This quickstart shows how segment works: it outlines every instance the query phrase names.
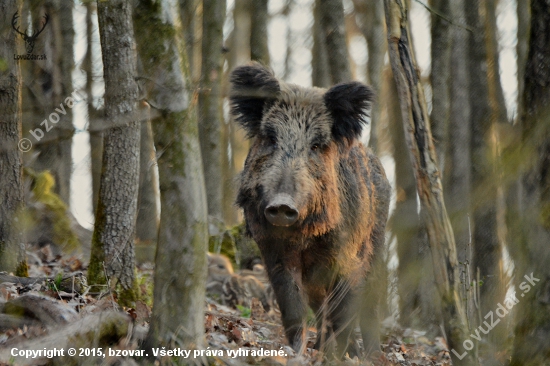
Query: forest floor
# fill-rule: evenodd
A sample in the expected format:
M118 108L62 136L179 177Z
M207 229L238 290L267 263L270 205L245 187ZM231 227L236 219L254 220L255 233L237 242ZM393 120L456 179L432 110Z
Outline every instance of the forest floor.
M448 349L443 338L428 339L421 331L401 328L389 320L383 322L383 343L380 352L370 357L368 361L346 357L340 362L330 362L319 352L312 349L315 338L315 328L308 329L308 348L300 357L287 345L278 311L265 312L262 307L232 309L208 298L205 304L206 347L201 357L176 360L173 356L158 357L147 362L143 357L131 356L140 354L140 345L147 333L149 319L151 315L151 298L146 296L132 308L120 307L111 292L92 292L85 284L85 265L79 256L55 256L48 247L28 251L30 279L20 279L0 272L0 365L36 365L51 364L74 365L198 364L237 365L318 365L327 363L345 365L413 365L451 365ZM144 294L151 294L153 266L148 264L138 266L138 282ZM64 354L49 359L45 351L56 348L64 350ZM70 347L75 347L77 354L71 358L67 353ZM31 350L42 350L42 354L27 352ZM141 351L152 356L151 350Z

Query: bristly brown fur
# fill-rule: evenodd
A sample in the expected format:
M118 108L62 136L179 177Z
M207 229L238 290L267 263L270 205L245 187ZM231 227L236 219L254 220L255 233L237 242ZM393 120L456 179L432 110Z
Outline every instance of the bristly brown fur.
M367 274L381 256L389 204L390 188L379 160L358 139L366 122L374 95L370 88L358 82L340 84L329 89L305 88L276 80L272 72L257 63L237 68L232 72L231 114L253 140L240 180L237 203L243 209L248 232L258 243L282 313L283 321L289 342L297 350L302 345L307 303L315 310L330 309L329 317L338 342L338 351L341 355L347 348L347 336L351 331L358 307L367 285ZM280 194L290 197L298 213L297 221L286 227L272 225L263 213L267 206ZM371 324L371 313L364 316ZM365 342L379 342L371 337Z

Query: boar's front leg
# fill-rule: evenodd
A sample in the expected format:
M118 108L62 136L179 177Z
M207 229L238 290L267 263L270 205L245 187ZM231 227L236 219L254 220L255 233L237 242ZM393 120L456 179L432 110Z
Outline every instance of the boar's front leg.
M299 263L296 259L299 258L299 253L292 256L275 253L271 250L268 250L269 253L262 251L270 280L281 312L283 324L287 338L291 347L298 352L301 348L305 339L306 326L305 326L307 311L306 302L304 298L301 275L301 267Z

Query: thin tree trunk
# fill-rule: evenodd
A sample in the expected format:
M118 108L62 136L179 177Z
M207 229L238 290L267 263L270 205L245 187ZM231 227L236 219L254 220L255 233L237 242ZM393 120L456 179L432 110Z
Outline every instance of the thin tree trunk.
M40 123L56 109L73 92L72 85L72 71L74 67L73 53L74 32L72 14L73 3L59 3L51 0L44 3L44 12L37 12L33 24L39 28L44 21L44 13L49 14L49 20L44 29L43 37L45 44L44 52L48 55L45 66L37 70L41 81L42 90L36 90L41 94L43 110L34 124L33 129L40 128L44 131L44 136L36 146L39 153L33 165L36 171L50 170L55 179L55 192L62 198L66 205L70 207L70 184L72 169L72 157L71 148L74 131L71 109L67 108L65 114L58 114L60 120L49 131ZM40 50L36 44L34 53Z
M325 42L328 53L328 60L332 84L336 84L351 80L351 72L347 47L345 34L344 11L342 0L316 0L319 7L321 28L325 38Z
M318 87L327 88L331 86L331 80L328 62L328 55L326 49L326 44L325 35L321 23L321 13L319 1L315 1L314 6L314 21L312 30L313 34L312 61L312 85Z
M526 65L529 48L530 14L530 4L531 0L524 0L520 1L517 1L517 14L518 18L517 35L517 44L516 48L517 52L517 69L518 91L518 108L517 113L518 117L523 115L522 106L523 108L523 101L520 96L523 96L525 76L525 65Z
M270 65L270 58L268 46L268 34L267 29L269 17L268 10L268 0L253 0L251 6L251 30L250 41L251 59L259 62L265 65Z
M367 41L368 54L367 67L367 81L371 85L378 95L382 95L382 78L384 63L384 59L386 52L385 23L384 25L384 5L383 0L372 0L368 1L354 0L354 7L362 16L362 24L361 29ZM382 103L378 102L373 105L371 113L370 134L369 146L377 153L378 148L378 138L377 127L380 119Z
M388 44L390 60L397 86L401 107L406 139L413 167L432 254L432 260L434 268L434 276L441 301L443 325L451 352L451 356L455 365L469 364L472 359L468 352L463 350L463 344L466 340L466 319L463 305L459 296L458 265L453 232L445 208L443 194L430 127L426 104L415 59L409 43L409 31L406 6L399 0L385 0L385 11L388 30Z
M451 6L452 0L433 0L430 5L433 10L431 18L431 71L430 78L432 89L432 109L430 118L435 147L438 159L439 168L444 177L445 169L446 152L448 144L449 120L451 104L450 95L450 81L452 41L451 24L445 19L453 19L454 15L451 12Z
M154 288L153 301L155 305L145 348L178 345L189 349L202 347L204 340L204 307L206 272L206 255L208 239L207 206L196 113L194 100L188 91L190 76L182 71L185 55L179 52L174 25L171 14L167 9L169 1L140 0L134 16L138 48L146 79L153 81L145 85L145 95L152 108L163 111L152 118L152 123L157 153L161 196L161 217L155 264ZM152 49L155 53L151 58Z
M197 16L199 4L199 0L179 0L179 13L184 34L185 47L187 58L187 63L192 80L195 80L195 75L200 75L200 70L196 67L201 65L195 65L195 47L197 42L196 31Z
M98 1L98 14L105 82L105 117L110 127L104 131L104 143L103 164L99 193L99 199L96 213L88 277L91 284L105 284L109 280L111 287L122 289L118 300L124 303L135 299L135 263L134 243L139 177L139 162L140 132L137 107L138 88L135 81L136 73L136 59L131 5L126 0L114 0L108 2Z
M447 208L455 236L458 260L460 265L461 291L469 323L473 320L474 311L473 294L471 283L474 278L471 267L473 249L471 245L470 228L470 210L472 185L471 180L471 154L470 150L471 132L471 121L469 93L468 42L468 30L454 25L451 29L452 33L452 42L450 72L450 106L448 148L448 161L445 165L444 179L446 190L446 196ZM459 24L466 24L465 15L465 0L453 0L451 4L454 21Z
M0 271L12 271L21 276L27 276L25 247L22 232L22 227L16 224L23 202L22 169L22 158L21 151L27 151L31 142L27 139L21 140L22 136L21 127L22 123L21 114L21 76L18 61L13 60L13 55L19 53L16 49L18 36L11 27L12 18L16 11L20 10L19 0L8 0L0 3L0 59L4 61L4 67L0 68Z
M221 91L222 67L223 27L226 9L224 0L204 0L203 5L202 65L200 91L198 104L199 110L199 133L201 144L201 154L203 158L203 165L207 196L208 208L208 214L216 219L221 220L223 216L222 209L221 147L221 124L223 119L221 107Z
M136 237L142 244L155 246L158 236L158 219L159 215L157 207L157 198L158 186L156 176L156 160L152 128L150 117L150 108L145 102L139 105L140 118L140 171L138 201L138 211L136 225ZM148 260L153 261L153 256Z
M550 238L550 100L550 39L550 4L543 0L531 0L531 23L528 58L526 63L523 102L523 114L521 120L523 150L522 159L525 172L522 181L522 224L526 239L519 251L524 254L516 260L518 271L518 282L522 282L518 287L516 297L519 301L517 314L518 322L515 331L514 347L511 365L547 365L550 358L549 328L550 322L550 252L548 245Z
M235 216L236 221L242 221L242 217L241 213L235 210L234 202L236 197L235 192L235 182L234 178L242 171L245 159L248 153L249 143L242 129L235 127L238 124L232 123L226 123L225 127L228 131L228 138L227 143L229 147L225 146L223 154L227 154L228 166L225 175L225 183L224 198L226 210L231 210ZM229 52L227 57L229 66L227 70L232 70L236 67L250 61L251 18L250 9L250 0L235 0L233 11L233 29L229 39L230 43Z
M466 0L466 18L468 26L474 31L470 32L468 65L470 76L470 85L469 89L471 112L471 144L472 212L473 254L472 269L475 281L479 275L479 282L476 281L480 293L478 316L478 323L483 323L483 316L494 309L497 304L503 301L505 296L504 277L502 270L502 246L500 242L497 227L497 193L500 184L498 170L498 141L495 132L498 124L506 121L506 117L498 69L498 50L496 39L495 1ZM502 321L488 336L489 342L483 342L487 347L482 351L490 353L489 359L495 359L505 338L505 325Z
M93 45L96 40L94 36L94 25L93 18L98 16L95 13L96 7L93 2L86 2L86 29L87 49L85 58L86 78L86 90L90 140L91 162L92 194L92 204L94 215L96 211L98 199L102 165L103 145L103 124L99 117L98 113L93 104L94 100L93 92L94 74L93 76L94 64L94 60Z

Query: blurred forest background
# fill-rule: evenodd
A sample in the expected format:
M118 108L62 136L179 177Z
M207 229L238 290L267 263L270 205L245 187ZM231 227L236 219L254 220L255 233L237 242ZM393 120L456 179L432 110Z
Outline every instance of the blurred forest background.
M381 318L392 317L403 326L426 330L432 335L443 335L459 354L468 353L464 360L451 353L454 364L515 365L542 365L550 363L550 113L550 4L544 0L214 0L58 1L0 0L0 269L21 277L29 275L25 250L50 244L58 254L81 248L89 285L106 284L117 291L120 304L137 300L135 263L155 262L154 298L165 306L153 310L148 345L166 344L177 327L184 324L188 332L181 336L183 344L202 344L206 251L225 252L221 238L239 232L243 215L235 209L235 178L243 166L249 144L228 116L228 75L233 68L254 60L270 66L279 78L305 86L327 87L346 80L360 80L372 86L378 95L364 140L382 160L393 188L387 237L388 294ZM420 98L411 103L424 112L427 135L433 143L439 186L433 186L443 210L431 210L423 200L422 167L414 163L413 129L407 119L417 120L395 67L408 46L415 75L408 75ZM434 212L453 227L446 241L433 236ZM496 324L489 322L488 314L513 297L517 304ZM14 60L14 54L46 54L47 60ZM445 261L437 261L440 242ZM454 335L453 318L462 335ZM445 285L438 275L445 272Z

